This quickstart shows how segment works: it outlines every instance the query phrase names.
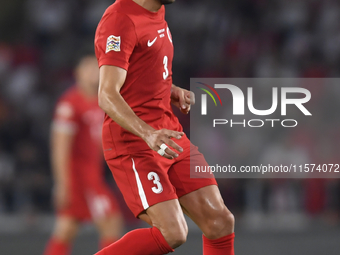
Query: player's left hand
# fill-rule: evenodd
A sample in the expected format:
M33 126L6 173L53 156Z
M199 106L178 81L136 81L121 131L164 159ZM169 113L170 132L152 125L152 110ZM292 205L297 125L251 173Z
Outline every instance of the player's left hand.
M187 114L189 113L191 106L195 104L195 97L194 93L185 89L183 89L174 85L172 86L171 95L171 103L180 109L182 113Z

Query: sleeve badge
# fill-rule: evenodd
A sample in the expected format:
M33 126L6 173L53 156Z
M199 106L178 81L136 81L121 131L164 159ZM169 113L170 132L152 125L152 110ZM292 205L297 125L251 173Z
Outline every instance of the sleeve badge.
M107 53L113 50L114 51L115 51L119 52L120 50L121 39L120 36L117 36L111 35L107 38L106 53Z

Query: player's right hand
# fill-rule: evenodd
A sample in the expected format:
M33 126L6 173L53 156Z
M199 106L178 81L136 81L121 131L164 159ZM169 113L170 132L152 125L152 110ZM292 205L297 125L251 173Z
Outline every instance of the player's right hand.
M68 206L69 202L69 193L67 188L66 185L60 185L56 184L53 190L54 205L57 210L61 210L66 208Z
M150 132L146 135L144 139L151 149L157 152L160 148L160 146L164 143L169 147L165 149L165 154L162 156L168 159L173 159L179 157L178 153L174 151L175 150L179 152L183 152L183 148L182 148L170 138L181 139L184 134L184 132L173 131L171 130L166 129L162 129L160 130L155 130ZM170 149L173 148L174 150Z

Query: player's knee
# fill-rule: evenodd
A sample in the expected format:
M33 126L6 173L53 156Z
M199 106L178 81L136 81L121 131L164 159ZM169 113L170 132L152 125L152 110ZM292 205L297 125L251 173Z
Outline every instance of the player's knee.
M171 247L174 249L185 243L187 239L188 232L188 228L186 223L185 222L183 223L177 223L173 224L166 228L161 229L161 231L165 239L169 245Z
M53 235L54 237L63 242L68 243L72 242L74 239L77 233L78 229L78 224L72 221L58 220L57 221Z
M235 219L233 214L224 206L223 208L212 213L207 221L206 227L204 233L205 236L210 239L217 239L232 233L234 232Z
M185 243L187 239L188 229L187 225L185 223L185 226L174 228L170 230L170 234L167 239L168 239L167 241L170 246L175 249Z
M75 239L76 233L73 229L68 228L66 229L60 229L59 231L55 231L54 236L59 240L65 243L71 243Z
M121 215L117 213L118 214L111 215L108 217L98 220L94 221L97 227L100 234L101 238L106 239L114 239L120 236L123 226L123 219Z

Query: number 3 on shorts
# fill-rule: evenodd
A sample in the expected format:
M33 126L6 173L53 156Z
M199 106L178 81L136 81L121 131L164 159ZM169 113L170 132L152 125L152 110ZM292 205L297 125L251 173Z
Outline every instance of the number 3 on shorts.
M150 181L153 180L153 183L158 187L153 187L152 190L154 193L159 194L163 191L163 188L161 182L160 184L160 179L157 173L153 172L149 172L148 177L148 178Z

